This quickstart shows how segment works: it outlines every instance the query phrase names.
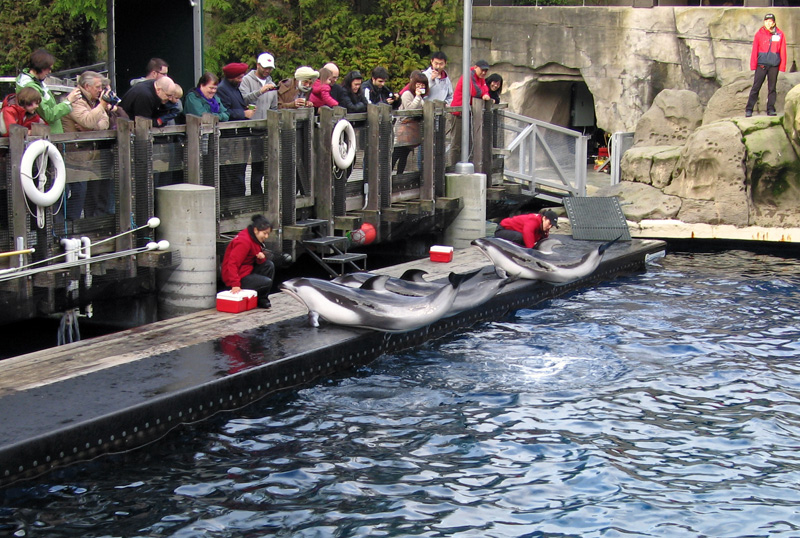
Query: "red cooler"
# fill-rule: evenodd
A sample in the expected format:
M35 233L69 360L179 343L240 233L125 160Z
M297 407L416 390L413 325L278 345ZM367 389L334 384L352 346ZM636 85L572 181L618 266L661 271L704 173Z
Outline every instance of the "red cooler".
M257 291L242 289L239 293L234 294L230 291L224 291L217 294L216 301L217 310L221 312L238 313L256 308L257 304Z

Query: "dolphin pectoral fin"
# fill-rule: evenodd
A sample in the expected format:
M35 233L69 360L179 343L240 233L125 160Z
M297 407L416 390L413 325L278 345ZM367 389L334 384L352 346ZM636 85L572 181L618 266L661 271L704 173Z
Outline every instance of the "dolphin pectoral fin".
M319 319L319 313L314 311L309 310L308 315L308 322L310 327L317 328L320 326Z

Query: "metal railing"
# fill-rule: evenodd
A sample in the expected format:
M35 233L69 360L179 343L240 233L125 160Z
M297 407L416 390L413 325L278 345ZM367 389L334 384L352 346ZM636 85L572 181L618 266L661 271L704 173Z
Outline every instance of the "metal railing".
M523 194L557 202L564 196L586 196L587 143L590 137L569 129L537 120L505 110L500 110L499 141L505 149L504 175L507 180L522 185Z

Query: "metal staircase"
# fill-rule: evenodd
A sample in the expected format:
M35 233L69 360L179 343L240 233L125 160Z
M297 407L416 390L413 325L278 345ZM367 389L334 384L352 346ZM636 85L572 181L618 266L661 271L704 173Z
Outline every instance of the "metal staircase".
M365 271L367 254L347 252L350 242L349 237L328 235L328 221L321 219L306 219L284 227L285 238L294 240L302 246L305 251L333 277L342 275L348 270ZM338 265L338 271L332 267Z

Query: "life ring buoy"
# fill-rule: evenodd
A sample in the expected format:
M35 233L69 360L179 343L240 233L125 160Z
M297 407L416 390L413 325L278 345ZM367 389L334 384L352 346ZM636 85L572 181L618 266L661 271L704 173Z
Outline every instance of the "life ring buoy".
M48 207L58 201L63 194L66 182L66 172L63 157L55 146L47 140L40 139L33 142L26 148L21 160L21 184L26 195L36 206ZM47 191L41 191L34 181L33 170L34 161L45 154L55 164L56 174L52 187ZM42 167L46 167L46 159L40 165L39 175L44 173Z
M332 135L332 153L334 162L340 170L344 170L348 168L352 165L355 158L356 148L356 140L354 128L348 120L344 119L340 119L334 127Z

